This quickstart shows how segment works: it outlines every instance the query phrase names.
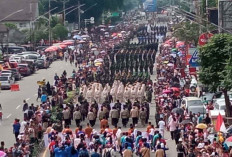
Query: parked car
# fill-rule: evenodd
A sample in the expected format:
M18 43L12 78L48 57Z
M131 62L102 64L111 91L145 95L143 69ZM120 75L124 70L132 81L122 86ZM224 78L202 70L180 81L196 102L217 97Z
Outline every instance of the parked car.
M1 71L0 77L1 76L8 76L11 77L15 82L15 77L13 72L9 70L5 70Z
M31 71L28 64L18 64L19 72L22 76L27 76L31 74Z
M191 112L196 114L200 113L203 117L205 117L206 111L205 107L204 106L204 105L200 106L189 106L188 108L188 112Z
M181 103L183 107L184 105L185 108L189 108L191 106L203 106L203 104L200 98L196 97L187 97L183 98L183 99Z
M9 46L7 50L7 48L4 48L4 52L7 52L8 50L8 54L15 54L20 53L24 51L25 51L27 50L23 47L17 46Z
M46 60L45 60L41 58L40 58L36 60L35 65L36 67L40 69L47 68L48 66Z
M11 77L7 76L0 76L1 88L2 89L10 89L12 84L14 84L14 81Z
M26 52L22 52L21 54L26 55L37 55L35 56L40 57L40 54L38 52L32 51L24 51Z
M204 95L200 97L203 103L205 102L205 99L208 104L214 99L215 93L205 93Z
M28 64L29 69L30 67L31 73L34 73L36 69L35 66L35 61L31 59L24 59L22 62L22 63L27 64Z
M214 110L225 110L226 108L225 100L221 99L223 100L220 100L215 103L214 104Z
M19 69L17 68L11 68L10 70L14 73L15 79L16 81L21 80L22 77L20 73L19 74Z

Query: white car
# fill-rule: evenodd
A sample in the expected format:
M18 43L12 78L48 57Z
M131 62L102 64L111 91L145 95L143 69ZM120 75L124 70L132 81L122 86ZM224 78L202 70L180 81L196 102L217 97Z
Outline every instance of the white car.
M214 105L214 110L225 110L226 108L225 100L222 99L222 100L217 101Z
M0 76L1 88L2 89L10 89L12 84L14 84L14 80L9 76Z
M184 106L186 108L193 106L204 106L200 98L196 97L187 97L183 98L183 99L181 103L181 106Z

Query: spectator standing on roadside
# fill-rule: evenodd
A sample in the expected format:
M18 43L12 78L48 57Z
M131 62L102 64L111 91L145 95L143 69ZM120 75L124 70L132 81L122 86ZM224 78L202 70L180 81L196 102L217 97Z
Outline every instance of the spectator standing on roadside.
M46 103L47 99L47 96L44 92L41 96L41 101L42 103Z
M27 104L26 100L23 100L24 105L23 106L23 111L24 113L27 109L28 111L28 102Z
M21 126L19 122L19 119L15 119L15 121L13 125L13 133L15 134L15 138L16 140L20 132L20 128Z
M0 126L2 122L3 113L2 112L2 107L0 103Z
M37 102L40 97L41 99L42 91L41 86L39 86L37 93L37 98L36 100Z
M159 126L159 132L162 136L164 139L164 133L165 123L163 119L164 118L161 118L158 124Z

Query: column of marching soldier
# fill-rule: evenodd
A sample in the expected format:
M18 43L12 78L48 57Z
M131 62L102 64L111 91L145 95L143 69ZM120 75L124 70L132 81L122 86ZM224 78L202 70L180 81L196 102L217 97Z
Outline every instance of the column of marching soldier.
M129 73L133 74L135 72L136 74L145 72L147 75L149 72L148 72L150 68L150 75L151 74L153 74L153 67L155 60L156 51L151 49L147 50L145 48L141 48L135 49L136 48L132 48L130 49L126 49L118 50L118 52L114 55L110 55L111 64L110 68L111 72L111 75L114 75L116 73L121 73L126 72L124 73Z
M117 52L115 53L110 53L109 56L105 57L104 59L104 63L103 70L99 71L97 71L96 76L96 81L101 82L104 86L107 82L111 85L113 84L114 80L121 80L124 84L131 83L133 84L137 81L141 82L142 81L146 81L150 79L150 73L152 76L153 72L153 68L155 61L157 45L157 44L154 45L156 48L147 50L147 49L143 47L141 48L130 48L117 50Z
M167 30L167 26L163 25L159 26L153 26L149 24L148 25L144 25L144 26L139 28L137 33L138 43L136 43L140 45L143 44L149 44L157 42L157 43L161 40L166 37Z

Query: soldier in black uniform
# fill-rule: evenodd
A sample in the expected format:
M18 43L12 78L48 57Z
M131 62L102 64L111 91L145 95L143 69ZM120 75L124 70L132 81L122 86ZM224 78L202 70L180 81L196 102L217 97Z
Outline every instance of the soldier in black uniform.
M134 56L135 62L134 68L136 73L138 73L139 61L138 62L139 54L139 50L140 52L139 48L138 51L137 49Z
M130 50L130 61L129 59L130 65L130 73L133 73L134 63L134 54L133 50Z
M150 55L153 57L151 57L154 65L155 61L156 55L156 50L153 50L152 54Z
M154 68L153 61L151 60L149 60L149 64L150 74L153 75L153 66Z
M126 52L126 60L125 67L127 73L129 69L129 60L130 54L128 50Z
M124 71L125 67L125 52L124 50L121 54L121 58L120 62L121 60L120 65L121 65L120 68L121 73Z
M148 73L148 68L149 64L148 66L148 61L145 61L144 63L144 67L145 73Z
M140 62L139 69L140 67L140 73L143 73L144 63L145 62Z

